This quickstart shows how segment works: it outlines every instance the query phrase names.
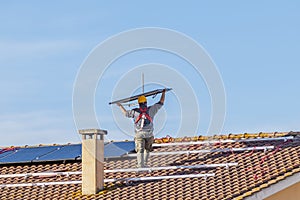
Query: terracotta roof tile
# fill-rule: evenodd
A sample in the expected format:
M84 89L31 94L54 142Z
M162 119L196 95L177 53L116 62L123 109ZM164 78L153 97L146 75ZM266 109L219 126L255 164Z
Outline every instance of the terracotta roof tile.
M162 166L183 165L213 164L220 163L233 163L237 162L238 166L209 168L193 169L181 169L154 171L150 173L142 173L138 174L133 172L106 173L104 178L143 177L188 174L207 173L215 173L215 177L199 178L189 178L171 179L155 181L146 181L132 182L127 184L120 182L113 184L106 184L105 189L95 195L81 195L81 184L75 184L17 187L1 187L1 199L72 199L124 199L128 200L143 199L232 199L242 199L255 193L279 181L300 171L300 159L299 161L300 148L299 133L291 133L269 133L229 135L206 137L202 136L189 138L172 138L156 139L156 143L167 142L171 142L192 141L208 139L235 139L265 137L269 138L290 135L296 136L293 141L262 141L227 143L218 143L209 145L205 144L156 147L153 152L160 152L209 149L239 148L265 146L273 145L275 149L266 151L254 151L235 152L231 151L225 152L216 152L196 154L167 155L163 156L151 156L149 164L152 167ZM72 172L81 171L81 160L70 162L56 162L40 163L0 165L0 175L11 174L20 174L56 171L67 171ZM76 181L81 180L81 175L62 176L22 177L0 178L0 184L41 183L64 181ZM105 169L135 168L136 163L135 159L130 158L126 159L122 158L108 161L105 164Z

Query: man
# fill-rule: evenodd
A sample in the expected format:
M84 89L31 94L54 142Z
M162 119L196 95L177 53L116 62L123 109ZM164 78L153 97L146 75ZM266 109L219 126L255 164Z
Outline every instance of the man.
M134 118L135 136L135 149L137 153L137 167L140 168L147 167L147 163L149 156L151 150L152 152L152 145L154 140L153 129L154 131L153 122L154 117L160 108L163 106L165 98L165 90L162 91L161 97L159 102L151 106L147 107L147 99L145 96L141 96L138 98L139 108L132 109L127 111L120 103L116 105L118 105L125 116L129 118Z

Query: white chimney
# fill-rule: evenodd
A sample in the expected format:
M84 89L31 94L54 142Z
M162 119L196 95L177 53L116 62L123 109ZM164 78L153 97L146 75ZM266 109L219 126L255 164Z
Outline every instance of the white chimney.
M79 130L79 132L82 136L82 194L85 195L95 194L104 188L104 137L107 133L107 130L91 129L85 129L83 130Z

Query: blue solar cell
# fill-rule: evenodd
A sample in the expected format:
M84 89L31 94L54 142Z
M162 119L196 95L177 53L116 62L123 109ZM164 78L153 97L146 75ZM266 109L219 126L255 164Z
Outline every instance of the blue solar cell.
M10 155L15 153L15 149L10 150L8 151L4 149L1 149L0 152L0 161L2 157L3 158L10 156Z
M106 144L104 148L104 156L105 158L112 157L118 157L123 155L135 149L135 146L134 141L130 141L126 142L114 142Z
M0 162L5 163L12 163L19 162L17 163L26 162L30 162L42 156L57 150L59 148L61 148L61 146L48 146L46 147L41 147L23 148L16 149L15 152L5 157L0 158Z
M45 161L62 160L74 160L81 157L81 144L76 144L72 145L63 146L59 149L57 149L57 150L40 157L37 159L34 160L37 161Z
M0 150L0 163L16 163L33 162L44 161L73 160L81 158L81 154L82 144L74 144L72 145L49 146L37 147L23 148L13 149L8 151ZM107 158L115 157L119 157L133 150L134 150L135 146L133 140L128 142L116 142L106 143L104 146L104 157Z

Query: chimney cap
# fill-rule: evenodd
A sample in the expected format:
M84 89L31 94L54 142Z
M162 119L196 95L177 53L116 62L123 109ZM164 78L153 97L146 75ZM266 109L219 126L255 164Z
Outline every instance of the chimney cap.
M95 129L81 129L83 130L79 130L79 134L86 135L96 134L99 135L107 135L107 130Z

